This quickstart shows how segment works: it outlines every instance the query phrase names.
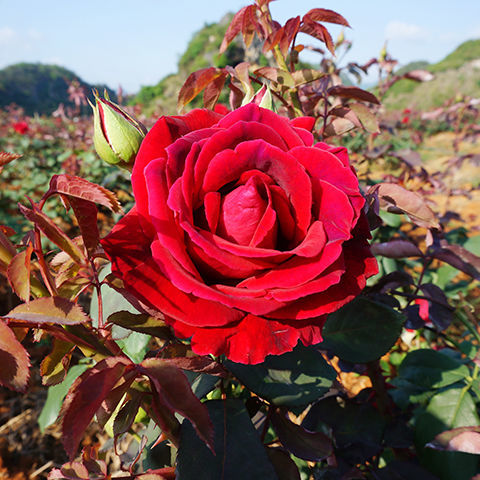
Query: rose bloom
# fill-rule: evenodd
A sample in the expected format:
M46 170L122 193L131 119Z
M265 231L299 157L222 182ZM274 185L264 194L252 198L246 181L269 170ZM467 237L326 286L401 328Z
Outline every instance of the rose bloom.
M15 131L20 134L25 134L29 129L28 123L24 121L18 121L20 122L16 122L12 125Z
M123 280L126 289L138 299L149 313L161 312L179 338L190 338L193 351L199 354L225 355L233 361L252 364L262 362L268 354L280 354L292 350L299 340L308 346L322 341L321 331L327 315L353 299L364 288L367 277L377 273L377 264L368 246L369 229L362 209L364 202L354 170L350 167L346 149L321 143L313 144L313 118L288 119L252 104L224 115L198 108L184 116L161 117L142 142L132 173L132 182L136 205L101 243L111 261L113 274Z

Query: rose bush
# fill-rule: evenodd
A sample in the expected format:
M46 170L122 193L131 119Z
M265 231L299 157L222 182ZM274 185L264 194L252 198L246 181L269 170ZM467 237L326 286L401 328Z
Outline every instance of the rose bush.
M314 120L310 118L287 119L251 103L224 116L211 111L196 109L185 115L160 118L143 141L132 172L132 182L136 205L101 243L111 261L113 274L123 280L126 289L142 302L148 311L162 312L178 337L191 339L193 350L199 354L224 354L234 362L259 363L269 354L280 354L293 349L300 339L306 346L322 341L321 330L327 315L353 299L364 288L366 279L377 272L377 264L368 246L369 230L362 209L364 202L354 170L350 167L346 149L315 142L311 132Z

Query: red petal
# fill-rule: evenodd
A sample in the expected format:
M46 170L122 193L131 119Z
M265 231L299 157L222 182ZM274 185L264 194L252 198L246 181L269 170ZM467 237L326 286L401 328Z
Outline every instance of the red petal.
M247 315L239 323L222 328L201 328L193 329L185 328L177 322L172 325L177 335L186 336L192 336L192 348L194 352L200 355L210 354L217 355L225 354L231 361L248 364L256 364L264 361L265 357L270 354L277 355L293 350L300 338L307 343L313 341L317 344L321 339L321 328L324 322L323 318L308 323L302 322L289 323L270 320L252 315Z
M291 203L296 220L297 233L296 240L301 241L304 237L311 221L311 207L312 195L310 178L297 160L278 148L270 145L261 140L255 140L242 143L236 147L234 151L228 150L217 154L210 163L204 178L203 191L217 191L224 185L239 178L243 171L257 169L269 175L285 192Z
M295 127L307 130L307 131L312 132L316 122L316 120L314 117L310 117L306 116L307 117L298 117L290 120L290 126Z
M270 110L259 107L252 103L250 103L226 115L218 124L219 127L226 128L233 126L237 123L242 121L251 122L258 122L269 126L275 130L287 144L288 149L291 149L296 146L304 145L302 140L286 118L280 116Z

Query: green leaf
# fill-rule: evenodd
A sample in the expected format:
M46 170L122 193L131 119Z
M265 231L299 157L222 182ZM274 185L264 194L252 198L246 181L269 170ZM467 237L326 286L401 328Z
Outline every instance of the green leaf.
M57 418L63 403L63 401L69 389L73 383L88 367L88 365L82 364L71 367L64 380L59 384L52 386L48 389L47 398L38 419L38 423L42 434L48 426L54 423Z
M328 391L336 377L336 372L324 359L317 350L299 344L293 351L279 356L268 356L264 363L256 365L246 365L236 363L226 360L224 364L244 385L259 396L273 402L277 405L300 406L313 402Z
M404 316L387 306L364 298L359 297L336 312L329 315L323 329L322 333L324 340L320 347L330 350L342 359L356 363L366 363L377 359L386 353L393 345L398 338L401 332Z
M421 462L442 480L469 480L476 472L478 461L476 456L455 452L440 452L425 448L425 445L433 440L435 436L447 430L460 427L479 425L479 419L473 399L469 392L464 388L451 388L435 395L431 400L427 408L417 419L415 427L415 441Z
M470 374L469 369L453 358L430 349L421 349L410 352L405 358L401 364L398 370L399 378L423 389L435 389L444 387L463 380Z
M338 448L347 448L354 444L360 445L364 448L373 449L372 454L380 448L385 427L385 420L381 415L378 410L366 403L360 404L356 403L352 400L346 400L340 404L335 397L328 397L316 403L310 410L302 423L303 428L313 432L321 431L325 424L331 428L335 436L335 443Z
M177 458L177 480L210 480L214 479L223 480L276 480L277 476L254 427L242 402L234 399L225 401L217 400L205 402L215 430L214 447L215 455L211 452L197 435L191 423L186 420L182 424L179 448Z

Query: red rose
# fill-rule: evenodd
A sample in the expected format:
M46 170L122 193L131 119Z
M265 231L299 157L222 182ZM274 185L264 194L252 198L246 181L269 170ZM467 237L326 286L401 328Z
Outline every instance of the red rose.
M252 103L224 116L205 110L194 110L185 116L161 117L144 139L134 165L132 181L136 205L102 242L112 264L112 272L122 279L126 288L148 308L160 311L179 337L191 339L192 349L199 354L224 354L234 362L261 363L267 354L279 354L292 350L300 339L306 346L322 341L321 330L327 314L338 309L360 293L367 277L377 272L377 265L368 246L369 231L362 208L364 204L353 169L349 165L346 149L320 143L313 146L313 118L287 119Z
M18 121L20 122L15 122L13 125L14 130L18 133L23 135L24 134L29 130L29 126L28 126L27 122L23 121Z

